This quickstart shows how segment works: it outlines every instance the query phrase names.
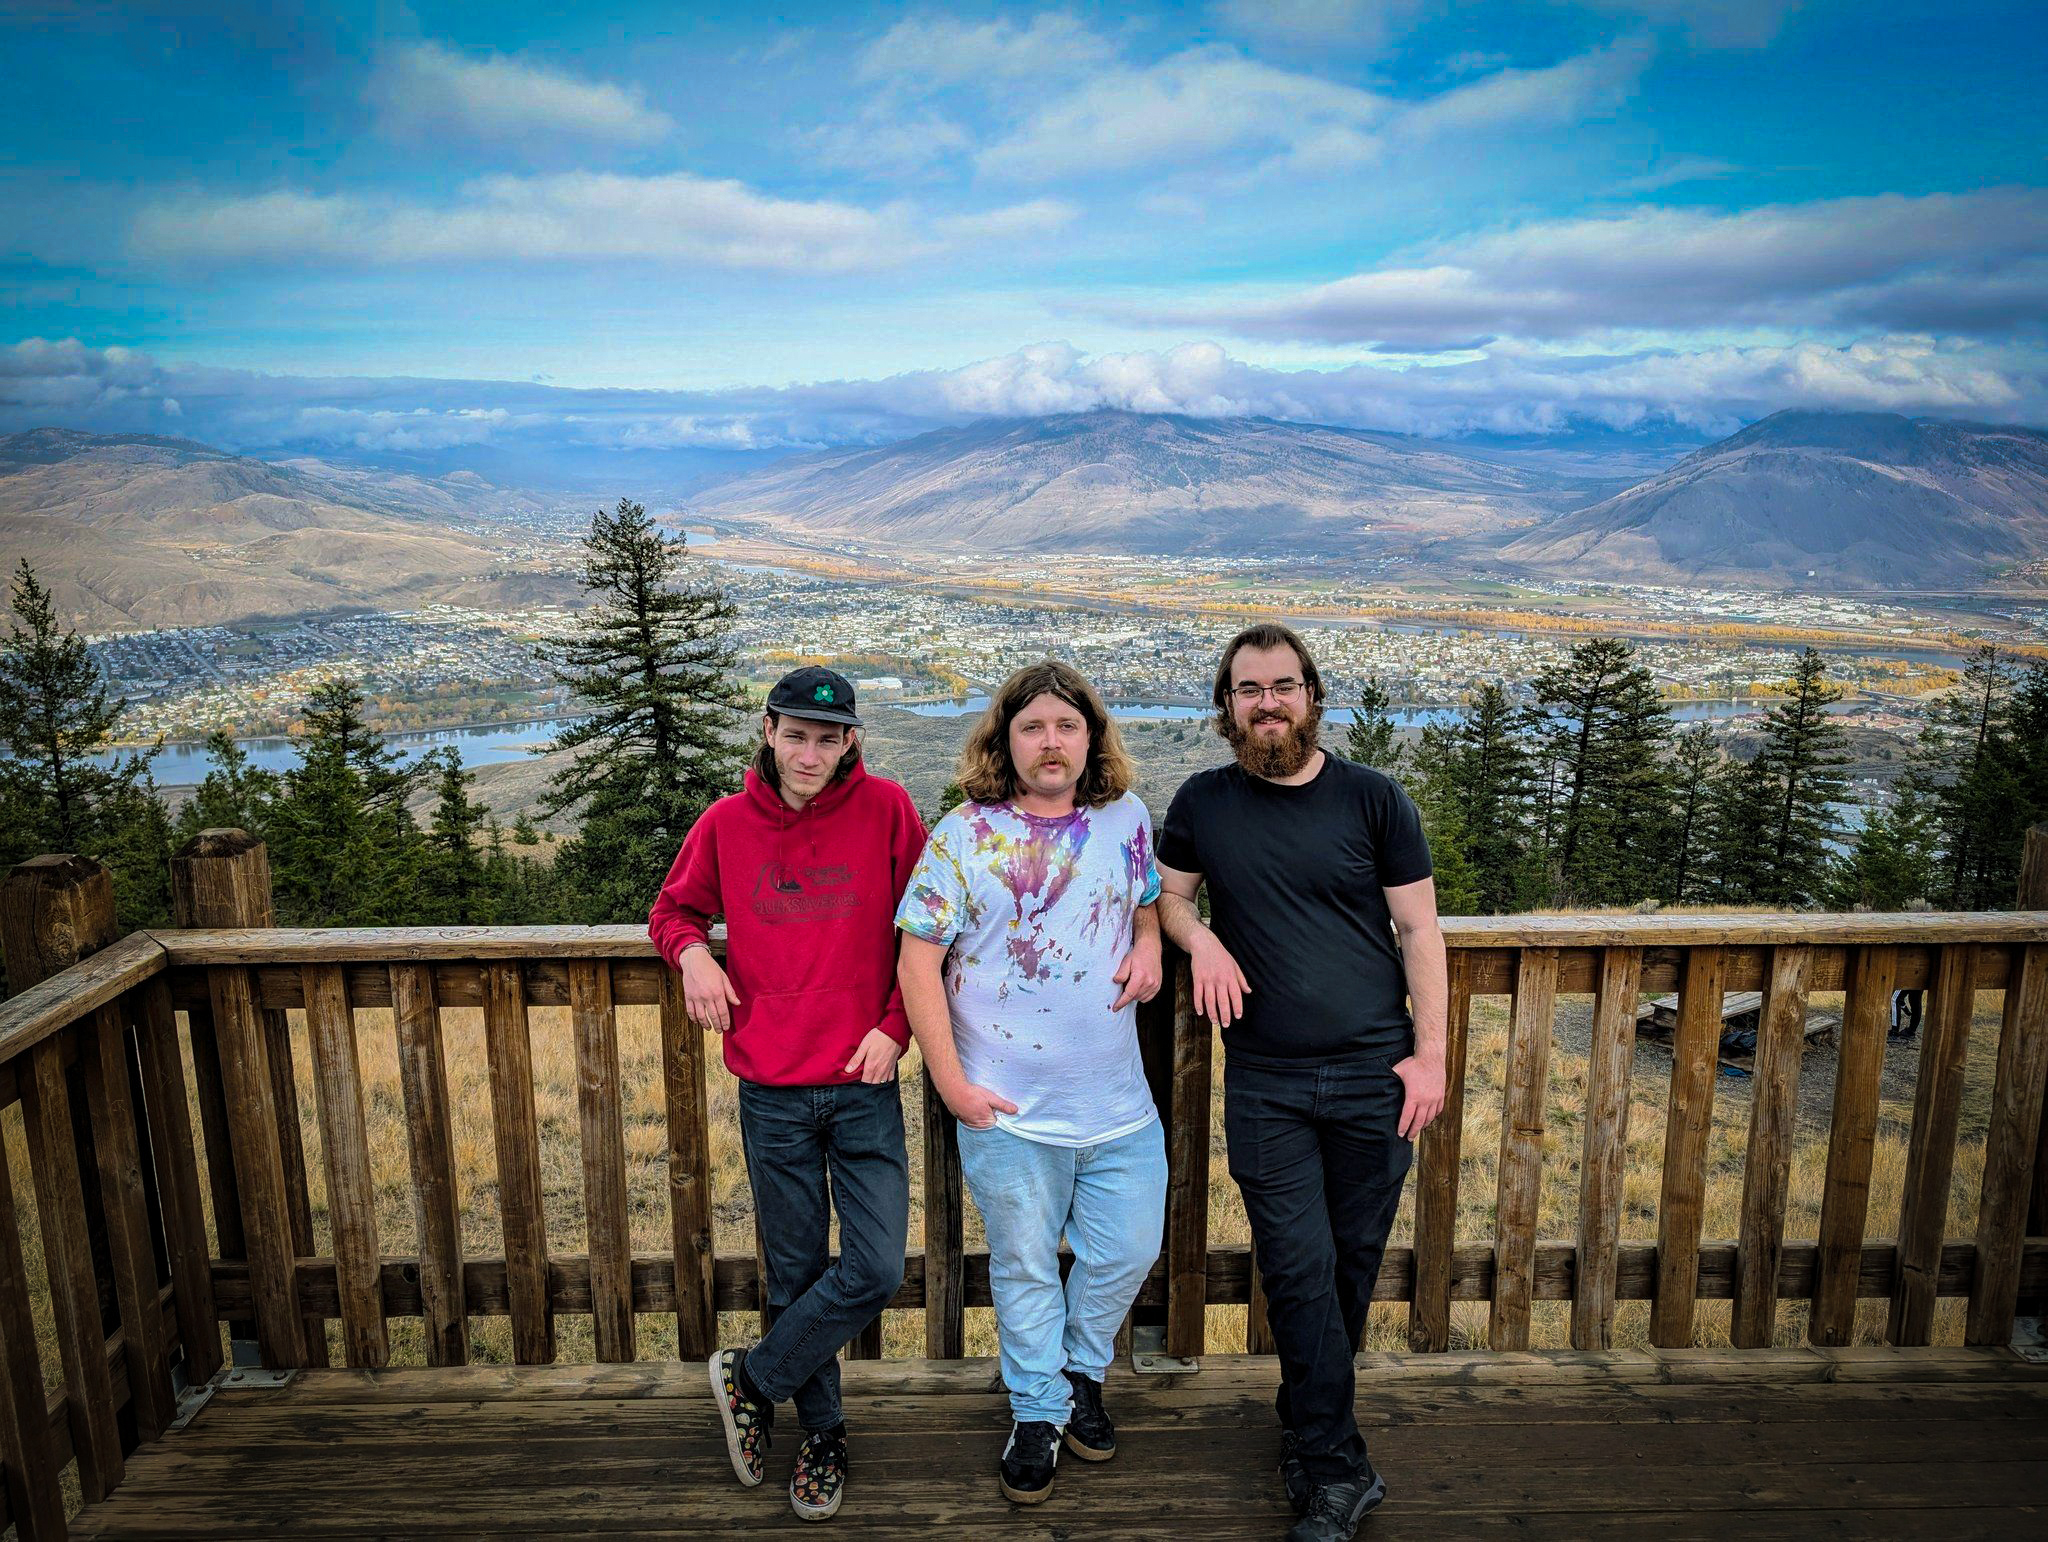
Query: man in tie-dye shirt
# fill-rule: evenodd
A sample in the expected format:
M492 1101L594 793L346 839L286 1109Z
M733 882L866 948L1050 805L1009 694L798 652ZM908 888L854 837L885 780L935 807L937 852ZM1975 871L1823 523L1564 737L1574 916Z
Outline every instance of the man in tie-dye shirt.
M1050 1495L1059 1446L1088 1461L1114 1456L1114 1431L1100 1398L1115 1334L1159 1252L1167 1176L1162 1130L1143 1071L1135 1030L1135 1003L1158 992L1161 966L1149 813L1129 790L1134 772L1097 692L1071 667L1049 660L1020 671L1005 684L967 740L959 780L968 800L935 827L898 907L901 995L933 1086L958 1120L962 1172L985 1223L1003 1369L1015 1423L1000 1463L1001 1490L1014 1502L1035 1504ZM1063 1286L1058 1251L1063 1234L1075 1257Z

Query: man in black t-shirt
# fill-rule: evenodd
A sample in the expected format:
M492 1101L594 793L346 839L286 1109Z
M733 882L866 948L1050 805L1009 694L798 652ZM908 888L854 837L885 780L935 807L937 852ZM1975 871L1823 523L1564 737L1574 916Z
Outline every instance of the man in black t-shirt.
M1225 1123L1230 1171L1242 1190L1283 1377L1276 1404L1283 1429L1282 1475L1298 1515L1289 1542L1340 1542L1385 1495L1353 1416L1353 1362L1417 1133L1441 1111L1445 1095L1446 962L1428 851L1415 805L1391 778L1318 748L1324 694L1319 672L1299 636L1270 623L1244 630L1225 649L1213 689L1219 727L1237 763L1191 776L1171 801L1158 846L1161 926L1191 956L1195 1010L1223 1026L1226 1056ZM1195 895L1208 883L1213 922L1202 923Z

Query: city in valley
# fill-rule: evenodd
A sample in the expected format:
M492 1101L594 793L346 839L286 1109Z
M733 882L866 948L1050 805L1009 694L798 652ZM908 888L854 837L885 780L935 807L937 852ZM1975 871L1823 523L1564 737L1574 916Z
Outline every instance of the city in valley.
M1022 662L1051 653L1072 660L1135 717L1188 717L1205 703L1219 646L1249 615L1285 615L1306 631L1329 679L1332 716L1340 721L1369 678L1378 677L1410 729L1497 679L1524 696L1534 675L1592 634L1628 637L1682 718L1704 718L1733 734L1767 704L1804 646L1824 650L1857 751L1858 779L1881 786L1915 734L1928 702L1954 685L1971 648L1990 642L2019 657L2048 653L2048 604L2034 598L1861 596L1480 580L1463 587L1328 561L1110 556L995 560L793 547L693 531L701 578L720 584L735 603L742 672L761 687L796 659L826 659L848 671L878 708L967 701ZM192 741L220 729L239 737L283 737L295 728L308 692L323 679L345 675L362 685L375 727L396 735L476 724L539 724L520 745L545 744L547 722L575 709L543 658L542 644L577 627L578 611L564 603L505 610L435 604L411 610L309 617L283 623L161 629L92 637L91 648L113 690L128 701L121 732L129 742ZM189 755L168 760L158 779L175 787L204 761ZM556 549L565 574L577 549L565 536Z

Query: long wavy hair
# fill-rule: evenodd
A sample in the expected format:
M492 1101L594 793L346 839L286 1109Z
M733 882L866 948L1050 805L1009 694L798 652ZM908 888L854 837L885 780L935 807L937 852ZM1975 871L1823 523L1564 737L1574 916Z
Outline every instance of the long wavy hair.
M779 771L776 764L772 746L764 735L757 740L751 768L772 789L779 790ZM836 765L829 785L843 781L860 761L862 753L859 731L848 727L847 732L849 743ZM772 733L781 716L771 711L765 714L768 732Z
M981 803L1000 803L1015 797L1020 787L1007 740L1012 722L1036 697L1049 694L1079 711L1089 732L1088 760L1075 791L1078 803L1099 809L1126 794L1138 781L1136 766L1124 748L1118 728L1092 684L1072 666L1048 658L1018 670L1007 679L971 731L963 747L956 779L966 799Z

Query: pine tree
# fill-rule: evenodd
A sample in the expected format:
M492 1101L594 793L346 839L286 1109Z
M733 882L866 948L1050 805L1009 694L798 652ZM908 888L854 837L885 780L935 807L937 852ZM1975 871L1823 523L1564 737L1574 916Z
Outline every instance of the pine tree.
M1828 887L1833 859L1831 845L1840 833L1841 821L1834 806L1847 799L1847 781L1840 768L1848 763L1846 734L1826 709L1844 694L1826 679L1824 659L1811 647L1802 653L1789 684L1789 696L1766 713L1764 746L1757 759L1767 795L1759 805L1765 821L1760 832L1761 869L1755 895L1766 904L1803 907L1815 903Z
M1354 762L1378 769L1390 775L1397 771L1404 753L1395 741L1395 726L1392 719L1390 695L1376 673L1368 675L1346 734L1344 754Z
M181 843L204 829L237 828L264 839L269 804L277 794L281 779L274 773L251 765L246 750L224 731L214 731L205 741L211 767L189 800L179 809L176 822L176 840Z
M1712 799L1716 776L1720 774L1723 758L1708 724L1700 722L1678 736L1671 761L1669 839L1665 854L1662 896L1666 903L1682 904L1704 896L1709 891L1712 838Z
M537 846L540 842L541 836L528 811L522 809L516 814L512 830L512 838L515 843L522 846Z
M1979 647L1965 667L1962 689L1935 703L1915 756L1914 781L1927 797L1938 844L1939 902L1947 909L1977 909L2009 903L2017 876L2018 850L2024 829L2017 768L2011 750L2014 673L1995 647Z
M406 768L364 721L362 693L353 682L336 678L317 686L306 710L300 763L284 776L281 790L268 807L274 897L280 920L291 925L387 925L408 923L417 917L424 843L404 801L429 768L424 761Z
M1840 865L1832 897L1833 904L1840 909L1863 908L1881 911L1900 911L1925 900L1938 874L1933 860L1936 832L1931 809L1908 781L1891 807L1869 813L1849 859Z
M1468 889L1472 911L1495 914L1520 908L1526 900L1533 771L1528 750L1519 733L1520 715L1501 686L1490 682L1482 688L1473 708L1453 724L1426 726L1412 760L1412 786L1439 869L1440 899L1446 886L1444 863L1464 869L1450 881Z
M549 647L559 678L592 714L558 738L556 748L580 752L553 778L543 806L548 813L579 810L581 830L556 856L557 873L576 892L583 919L625 922L643 917L687 830L705 806L737 785L747 755L737 736L746 698L736 677L735 608L720 587L701 579L688 582L685 544L662 535L640 505L622 498L613 514L596 514L587 544L583 585L596 599L575 635Z
M421 920L431 924L474 925L501 920L488 883L485 861L477 846L477 839L489 819L489 811L469 796L476 777L464 769L459 750L452 746L428 759L438 767L435 776L437 801L428 833L423 868Z
M114 874L118 916L126 926L160 924L168 915L169 820L149 772L155 748L102 764L125 704L113 698L79 635L58 626L53 600L24 559L13 576L12 601L15 616L0 655L0 869L43 853L73 852L104 862Z
M1626 904L1652 893L1669 789L1664 757L1670 730L1670 717L1647 669L1635 662L1634 648L1622 640L1601 638L1576 645L1565 662L1542 669L1532 683L1544 716L1537 720L1546 764L1542 856L1554 902L1566 904Z

